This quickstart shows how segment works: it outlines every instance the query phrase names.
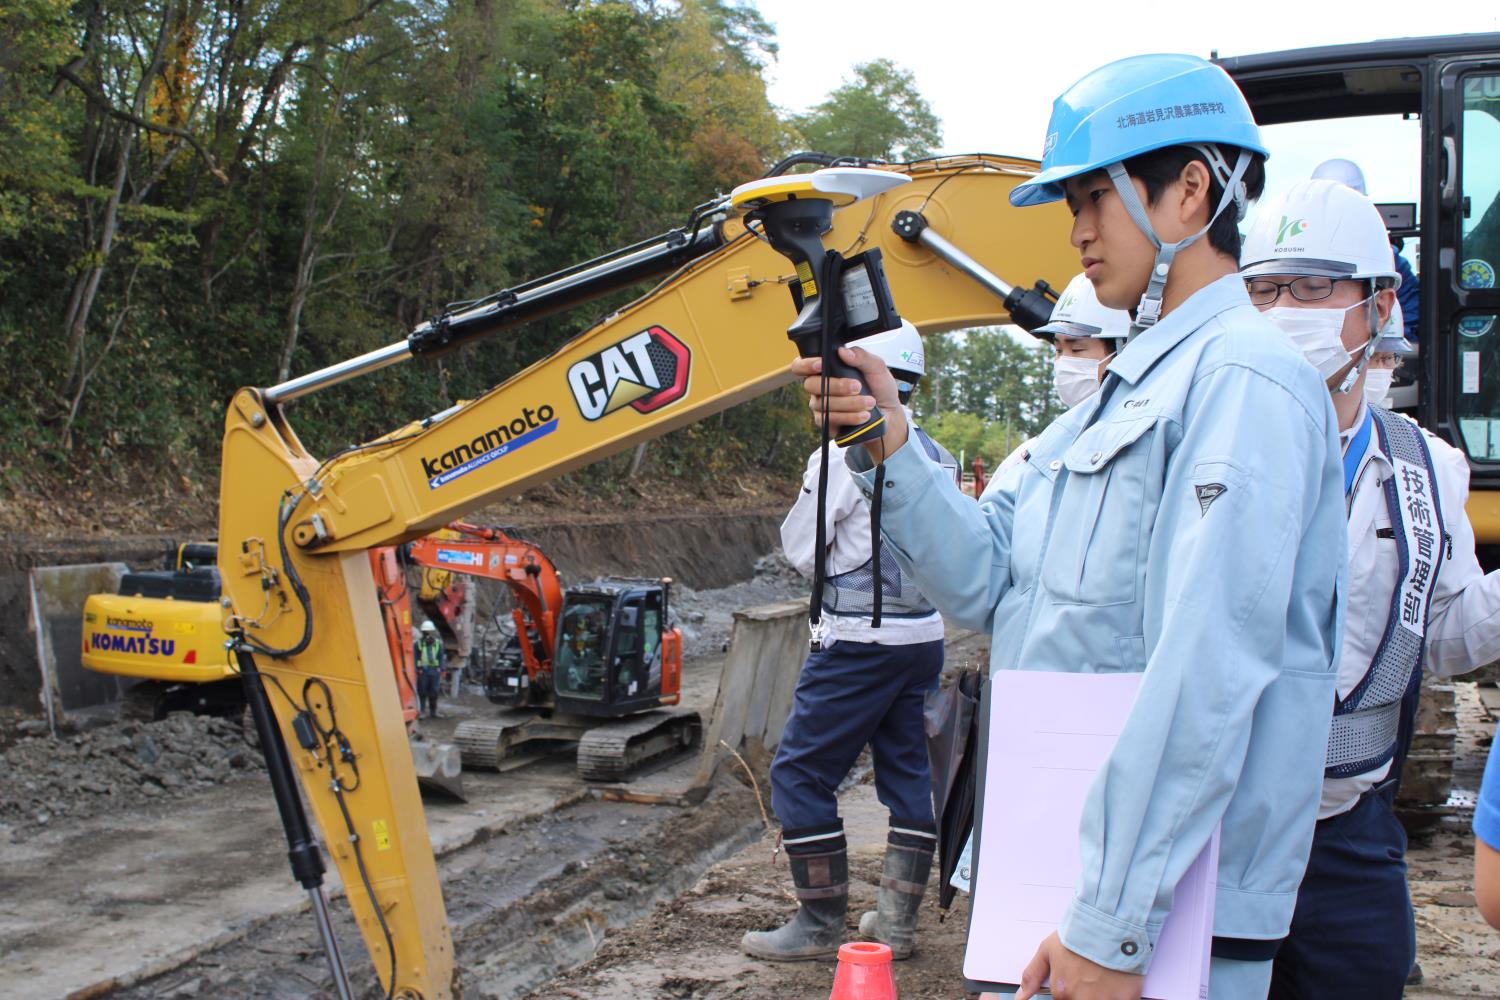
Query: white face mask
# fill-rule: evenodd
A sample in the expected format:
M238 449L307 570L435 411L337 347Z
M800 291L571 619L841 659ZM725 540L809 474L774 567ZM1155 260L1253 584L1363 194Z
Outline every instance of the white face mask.
M1355 358L1343 345L1342 336L1346 313L1351 309L1365 307L1369 300L1365 299L1344 309L1322 308L1276 307L1264 310L1262 314L1290 337L1294 344L1325 381L1331 378Z
M1395 370L1390 368L1368 368L1365 373L1364 391L1366 402L1373 405L1382 405L1390 392Z
M1054 387L1062 403L1070 409L1087 399L1100 389L1099 367L1103 361L1096 359L1059 355L1054 358Z

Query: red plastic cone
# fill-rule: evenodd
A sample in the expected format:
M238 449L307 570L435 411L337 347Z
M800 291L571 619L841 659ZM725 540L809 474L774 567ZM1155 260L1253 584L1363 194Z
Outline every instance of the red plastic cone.
M841 946L838 955L839 962L829 1000L897 1000L897 991L893 975L891 949L885 944L870 942L851 942Z

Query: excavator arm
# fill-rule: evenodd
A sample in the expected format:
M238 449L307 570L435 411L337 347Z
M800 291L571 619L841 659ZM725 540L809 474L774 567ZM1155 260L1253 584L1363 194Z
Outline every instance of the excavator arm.
M269 389L243 388L230 403L222 449L219 562L227 600L226 629L237 640L240 669L276 715L261 730L280 737L337 868L375 967L393 997L436 998L454 995L452 946L378 608L365 550L413 540L480 507L772 390L788 381L791 267L783 257L723 213L708 212L671 240L474 305L421 328L405 342ZM1063 208L1013 211L1006 195L1037 168L1031 160L975 155L897 166L913 183L838 211L827 245L851 254L879 246L900 313L927 333L1008 322L1024 295L997 276L1041 277L1060 288L1077 268ZM675 268L654 289L483 396L324 460L307 452L281 403L315 389L416 355L438 353L575 295L578 302L601 293L601 281L659 279L663 267ZM295 873L318 905L320 861L296 801L272 770ZM330 962L339 962L327 933Z
M554 564L538 546L493 527L482 527L460 522L449 525L449 530L416 540L410 544L411 559L419 565L505 582L512 595L517 636L528 676L535 685L541 674L551 670L556 638L556 617L562 606L562 586Z

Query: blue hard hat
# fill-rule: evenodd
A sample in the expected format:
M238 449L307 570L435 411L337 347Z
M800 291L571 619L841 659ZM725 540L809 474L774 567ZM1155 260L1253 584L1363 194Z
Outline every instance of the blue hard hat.
M1009 201L1019 207L1055 202L1064 198L1063 181L1148 152L1178 145L1216 143L1268 155L1250 109L1235 83L1222 68L1194 55L1158 54L1130 57L1106 65L1084 76L1055 100L1048 128L1040 174L1013 188Z

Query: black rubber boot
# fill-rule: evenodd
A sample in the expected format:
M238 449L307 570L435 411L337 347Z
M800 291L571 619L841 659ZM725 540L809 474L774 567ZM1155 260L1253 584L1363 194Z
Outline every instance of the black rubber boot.
M935 838L915 832L893 830L889 833L876 910L863 913L858 929L861 937L888 944L896 961L908 958L913 952L918 911L929 879L935 847Z
M841 847L813 854L787 855L799 904L798 910L785 925L775 930L747 932L742 939L742 949L751 956L772 961L797 961L835 959L845 936L845 920L848 902L848 869L846 848Z

